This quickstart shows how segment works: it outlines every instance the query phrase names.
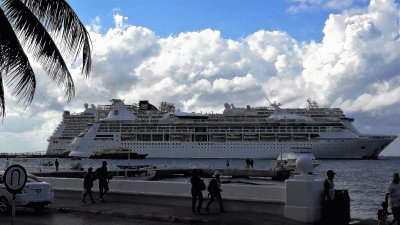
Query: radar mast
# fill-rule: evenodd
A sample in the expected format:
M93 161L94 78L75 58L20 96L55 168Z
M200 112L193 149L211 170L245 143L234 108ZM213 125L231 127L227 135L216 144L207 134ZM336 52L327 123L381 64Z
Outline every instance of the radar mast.
M309 109L315 109L319 108L319 107L318 103L314 100L313 100L310 98L308 98L307 101L309 104Z

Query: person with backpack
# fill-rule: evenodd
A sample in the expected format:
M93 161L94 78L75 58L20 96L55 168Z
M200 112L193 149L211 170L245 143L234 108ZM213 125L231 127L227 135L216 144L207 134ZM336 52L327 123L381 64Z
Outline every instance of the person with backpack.
M222 213L225 213L221 195L222 190L221 187L220 174L217 170L214 174L214 177L216 178L211 179L208 186L208 191L210 196L210 200L205 208L206 212L210 212L209 211L210 206L215 199L215 198L218 200L221 214Z
M104 196L109 190L108 182L109 182L110 177L107 170L107 163L108 162L104 161L102 162L102 166L96 169L95 173L96 177L99 181L99 186L100 198L102 202L105 202Z
M93 181L95 180L94 175L92 172L92 167L89 167L87 172L84 177L84 191L82 201L83 203L87 203L86 202L85 200L88 195L90 199L93 204L96 202L93 199L92 193Z
M199 175L199 171L196 169L195 168L192 172L192 176L191 176L190 180L192 187L191 186L192 202L192 213L194 214L196 213L201 214L201 210L203 202L203 196L202 191L206 189L204 181L203 181ZM196 205L197 200L198 198L198 204L196 208Z

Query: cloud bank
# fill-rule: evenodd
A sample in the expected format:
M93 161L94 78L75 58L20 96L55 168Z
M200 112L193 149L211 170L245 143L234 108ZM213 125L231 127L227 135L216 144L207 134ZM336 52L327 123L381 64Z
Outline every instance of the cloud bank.
M76 98L69 104L59 97L59 93L41 71L37 69L39 84L33 104L26 109L22 109L15 99L6 92L7 116L1 129L0 146L9 146L1 151L29 151L18 145L11 145L16 140L22 140L21 143L28 143L35 148L30 150L45 150L47 144L46 140L61 119L62 110L81 111L83 103L96 104L105 104L108 99L121 98L127 103L133 103L146 98L156 105L162 101L172 102L183 111L222 112L224 102L234 103L238 106L253 105L266 105L266 98L282 103L284 107L305 107L307 98L313 98L323 105L331 107L341 107L348 115L356 117L356 125L361 131L369 133L400 134L400 99L400 60L399 7L393 0L372 0L367 9L331 14L327 19L323 30L324 36L322 41L299 42L283 31L260 30L239 40L225 39L220 31L209 29L184 33L163 38L148 28L128 24L129 18L118 13L114 15L115 27L104 33L100 33L101 18L96 18L90 28L90 33L93 43L93 71L90 78L86 79L79 75L80 67L79 63L72 67L76 88ZM386 150L387 154L400 154L399 150Z

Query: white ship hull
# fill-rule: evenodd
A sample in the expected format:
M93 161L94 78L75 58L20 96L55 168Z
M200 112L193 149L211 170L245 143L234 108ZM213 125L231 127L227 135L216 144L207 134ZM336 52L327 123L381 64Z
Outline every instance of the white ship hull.
M317 159L351 159L378 158L379 155L397 136L374 135L363 135L351 124L354 119L346 117L340 109L334 108L328 108L292 109L292 113L288 113L276 104L271 104L274 110L261 108L253 109L248 106L246 109L238 109L225 104L224 114L214 114L210 115L195 113L160 111L146 101L139 102L139 107L132 111L121 100L113 99L113 104L107 108L107 117L104 110L97 111L94 107L90 109L85 105L85 114L79 114L73 115L65 112L64 121L56 130L50 139L48 154L58 154L68 152L71 157L88 157L99 151L106 149L120 148L129 149L139 154L148 154L147 158L194 158L215 159L235 158L276 159L281 152L311 152ZM84 121L87 125L78 121Z
M204 143L186 142L113 142L115 141L97 143L92 142L90 146L86 148L81 145L82 151L74 150L70 153L70 156L84 157L88 157L96 151L107 148L116 148L121 147L129 148L140 154L148 154L147 158L199 158L212 159L237 158L272 159L276 159L281 152L291 152L295 151L299 152L304 151L313 153L317 159L351 159L376 158L379 154L391 141L386 139L374 140L356 138L345 140L322 140L314 143L306 142L290 142L286 143L278 142L228 142L224 143L218 142L210 142ZM296 150L292 150L294 146Z

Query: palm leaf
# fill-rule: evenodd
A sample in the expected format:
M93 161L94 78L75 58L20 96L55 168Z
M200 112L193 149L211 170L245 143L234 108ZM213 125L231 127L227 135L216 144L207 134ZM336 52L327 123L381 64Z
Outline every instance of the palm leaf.
M3 5L5 10L6 15L14 28L17 31L21 41L33 55L33 58L42 65L42 67L56 84L64 87L66 97L70 100L74 95L74 85L72 77L62 56L51 36L39 21L20 0L6 0Z
M31 103L35 92L36 84L34 73L27 57L12 27L2 9L0 7L0 73L1 77L0 94L0 116L4 118L5 112L4 89L3 83L9 86L13 86L12 94L19 96L19 101L23 101L27 105Z
M91 42L90 37L86 29L68 3L64 0L22 0L27 7L42 23L45 28L50 31L51 34L55 36L55 40L60 41L61 45L61 50L67 54L68 59L75 61L81 51L82 53L83 64L82 71L87 77L90 73L91 67Z
M0 115L5 115L5 104L4 91L4 87L3 85L2 74L0 70ZM4 118L4 116L1 117ZM0 63L1 65L1 61Z

